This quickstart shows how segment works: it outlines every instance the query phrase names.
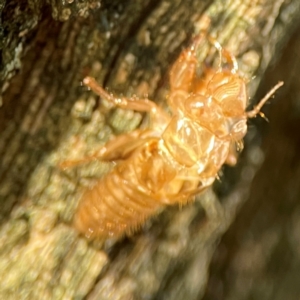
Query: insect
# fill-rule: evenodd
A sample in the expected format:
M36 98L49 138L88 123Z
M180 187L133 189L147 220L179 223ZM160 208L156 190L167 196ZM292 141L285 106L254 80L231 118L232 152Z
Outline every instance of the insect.
M183 205L194 199L195 195L203 191L214 182L222 165L226 163L232 165L236 164L236 143L242 144L242 140L247 131L247 119L255 117L265 103L284 82L280 82L272 88L253 110L246 111L247 99L246 82L238 73L238 65L235 57L215 40L209 38L220 54L219 68L209 68L201 78L197 74L198 65L196 52L203 35L198 35L189 47L182 52L170 70L170 91L166 100L173 114L168 114L160 107L148 99L127 98L115 96L107 92L91 77L86 77L83 82L98 95L120 108L150 113L150 128L140 129L119 136L102 147L96 154L79 161L84 162L94 159L106 161L119 161L109 174L97 181L95 185L84 191L74 218L74 226L88 238L99 238L118 237L131 234L163 206L177 204ZM226 67L222 66L222 58L227 60Z

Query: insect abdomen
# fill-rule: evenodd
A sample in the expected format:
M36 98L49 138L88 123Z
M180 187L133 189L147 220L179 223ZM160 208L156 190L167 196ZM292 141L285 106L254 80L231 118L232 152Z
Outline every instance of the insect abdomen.
M136 173L136 157L130 159L125 163L121 163L114 168L107 176L97 182L92 188L85 191L79 204L78 210L74 220L74 226L88 238L100 237L104 238L111 237L118 237L126 234L130 234L140 227L149 216L153 215L162 204L146 193L143 187L136 181L133 173Z

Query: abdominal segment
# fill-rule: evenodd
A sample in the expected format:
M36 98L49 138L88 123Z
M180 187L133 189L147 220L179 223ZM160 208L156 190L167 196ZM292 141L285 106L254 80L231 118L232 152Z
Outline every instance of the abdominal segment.
M92 188L85 191L79 204L78 210L74 220L75 227L88 238L103 237L101 238L115 237L119 237L125 234L129 235L138 229L145 221L150 216L154 214L161 205L157 200L143 191L139 190L138 186L134 186L132 182L128 181L121 176L119 168L117 166L113 171L104 178L96 183Z

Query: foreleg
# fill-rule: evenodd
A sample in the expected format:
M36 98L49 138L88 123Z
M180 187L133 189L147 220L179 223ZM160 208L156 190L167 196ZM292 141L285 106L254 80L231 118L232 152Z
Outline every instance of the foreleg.
M198 63L196 55L196 51L202 38L202 35L198 35L194 40L188 48L181 53L179 57L175 62L172 67L170 71L170 88L171 92L178 90L180 90L188 93L189 92L196 74L197 65Z

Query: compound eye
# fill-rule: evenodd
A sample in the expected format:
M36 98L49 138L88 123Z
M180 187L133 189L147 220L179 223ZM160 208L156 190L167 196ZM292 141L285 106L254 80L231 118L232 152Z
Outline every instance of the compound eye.
M242 118L233 124L231 129L230 132L233 139L238 140L242 139L245 135L247 131L247 122L246 118Z

